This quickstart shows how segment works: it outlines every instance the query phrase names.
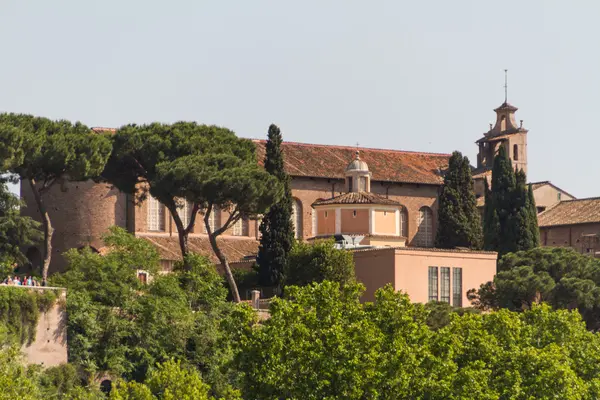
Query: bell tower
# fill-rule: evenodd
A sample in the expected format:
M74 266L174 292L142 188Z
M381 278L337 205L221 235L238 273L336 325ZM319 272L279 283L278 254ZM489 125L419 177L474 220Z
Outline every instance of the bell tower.
M495 124L490 124L490 128L476 143L479 147L477 159L477 167L483 169L491 169L493 165L493 160L498 151L500 146L504 146L514 168L522 170L527 174L527 136L528 130L523 127L523 120L517 123L515 114L518 108L512 105L507 102L507 83L505 74L505 101L498 107L494 110L496 114L496 120Z

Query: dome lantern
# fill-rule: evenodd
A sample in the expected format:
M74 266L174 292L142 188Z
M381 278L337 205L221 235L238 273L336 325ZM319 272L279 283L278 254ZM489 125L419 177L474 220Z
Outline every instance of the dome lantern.
M360 153L357 149L354 159L348 164L345 171L346 183L346 188L348 192L370 192L370 181L371 175L367 163L360 158Z

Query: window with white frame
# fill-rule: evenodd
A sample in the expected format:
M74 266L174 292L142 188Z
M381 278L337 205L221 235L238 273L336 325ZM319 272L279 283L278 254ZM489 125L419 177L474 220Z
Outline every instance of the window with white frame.
M191 220L192 209L193 207L191 203L191 202L181 199L179 200L178 201L177 208L177 212L185 228L188 226Z
M313 236L317 236L318 229L317 222L318 224L317 215L317 211L314 209L312 209L312 234Z
M296 199L293 199L292 210L292 221L294 225L295 238L298 239L302 238L302 206L300 200Z
M148 199L147 222L149 232L150 231L157 231L161 232L165 230L165 208L163 204L153 197L149 195Z
M244 231L243 226L244 228L244 222L242 218L240 218L235 222L233 226L232 233L235 236L242 236L244 235Z
M209 216L209 225L211 232L213 232L221 227L221 219L220 217L221 213L219 209L215 206L216 207L213 207L211 212ZM204 227L205 233L206 231L206 227Z
M432 247L433 243L433 221L432 212L429 207L422 207L419 211L417 218L417 232L415 236L414 241L415 246L420 247Z

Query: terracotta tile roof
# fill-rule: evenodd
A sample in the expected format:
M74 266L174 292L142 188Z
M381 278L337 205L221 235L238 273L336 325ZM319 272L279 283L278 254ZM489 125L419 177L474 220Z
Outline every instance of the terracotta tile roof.
M367 163L374 181L383 181L440 185L444 182L440 172L448 168L449 154L415 152L365 148L359 148L361 159ZM285 167L288 174L292 176L345 179L344 170L353 159L357 148L349 146L322 145L288 142L284 142L282 146L285 159ZM265 156L265 140L254 140L257 147L257 154L260 165L262 164Z
M92 127L91 130L97 133L104 133L106 132L111 133L115 133L116 131L116 129L115 128L97 127Z
M217 241L221 249L227 258L229 262L238 262L247 256L257 255L258 249L258 241L252 238L242 237L219 237ZM161 260L171 260L176 261L182 259L177 236L164 236L138 235L147 240L155 246L158 250ZM191 251L208 257L217 265L219 262L215 255L209 242L208 237L204 236L189 236L189 246Z
M591 223L600 223L600 198L589 198L585 199L567 200L558 203L538 215L538 226L545 227Z
M427 248L407 246L399 246L395 247L391 246L387 246L383 247L376 247L353 249L347 249L350 251L357 253L376 251L387 251L391 250L396 251L415 251L436 252L477 254L497 255L497 252L480 250L458 249Z
M340 204L366 204L389 205L400 206L399 202L368 192L350 192L328 199L315 201L312 205L317 206Z

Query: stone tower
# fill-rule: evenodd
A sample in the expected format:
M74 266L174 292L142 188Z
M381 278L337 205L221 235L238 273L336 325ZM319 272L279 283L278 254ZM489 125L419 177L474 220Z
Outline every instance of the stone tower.
M495 109L497 119L494 126L490 125L490 130L484 134L484 136L476 142L479 146L479 150L477 160L477 167L483 169L491 169L493 165L493 158L498 151L500 146L504 146L506 151L510 158L514 168L522 169L527 174L527 129L523 128L523 120L518 125L514 113L519 109L504 101L502 105Z

